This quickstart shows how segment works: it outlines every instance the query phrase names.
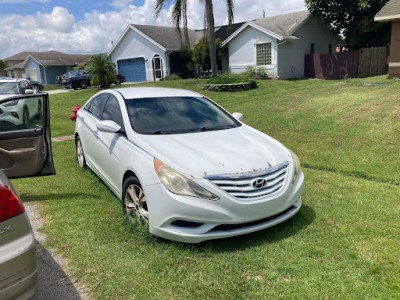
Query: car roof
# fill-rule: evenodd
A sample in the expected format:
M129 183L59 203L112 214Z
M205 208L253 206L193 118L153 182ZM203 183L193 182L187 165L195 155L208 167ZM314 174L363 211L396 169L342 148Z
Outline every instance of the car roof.
M150 98L171 97L198 97L203 95L192 91L187 90L170 88L150 87L132 87L130 88L126 88L114 89L114 91L118 92L126 99Z
M23 78L18 78L4 77L0 77L0 82L15 82L28 81L27 79Z

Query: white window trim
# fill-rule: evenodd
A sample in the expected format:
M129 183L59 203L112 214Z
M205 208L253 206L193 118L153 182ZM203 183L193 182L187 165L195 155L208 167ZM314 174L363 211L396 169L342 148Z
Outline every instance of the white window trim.
M255 61L254 63L256 67L261 66L268 68L266 69L270 69L276 66L275 65L273 62L274 60L274 46L272 41L258 40L254 45L254 53ZM269 44L267 43L271 44L271 64L263 65L257 65L257 45L262 44Z

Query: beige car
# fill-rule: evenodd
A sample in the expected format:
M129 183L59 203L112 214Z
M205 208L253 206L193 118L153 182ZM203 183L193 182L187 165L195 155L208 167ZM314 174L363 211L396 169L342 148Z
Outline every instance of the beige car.
M8 178L39 176L51 175L55 174L50 139L49 104L47 94L36 95L0 96L0 107L19 100L27 104L34 100L36 105L39 99L42 111L38 114L34 121L29 121L33 125L24 127L9 121L5 115L4 111L0 109L0 299L4 300L13 299L30 299L38 290L38 272L35 240L30 223L20 200Z

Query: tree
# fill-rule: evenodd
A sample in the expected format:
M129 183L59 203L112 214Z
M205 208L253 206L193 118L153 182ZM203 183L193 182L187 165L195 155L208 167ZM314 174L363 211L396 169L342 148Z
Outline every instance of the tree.
M343 37L340 45L352 50L356 50L363 47L369 47L384 46L388 44L390 39L390 23L379 23L374 21L374 17L378 12L389 0L348 0L344 1L338 0L305 0L306 5L312 14L318 17L331 26L335 34Z
M82 63L79 64L75 67L72 69L77 70L81 70L86 68L86 65Z
M182 78L186 79L191 77L193 76L194 66L193 68L194 64L192 57L192 55L193 51L185 45L182 45L179 51L180 56L182 64L182 69L183 75L182 73Z
M3 72L6 67L6 63L2 60L0 58L0 76L3 75Z
M99 55L95 55L91 57L87 64L86 69L90 77L91 85L100 85L100 88L108 88L112 82L116 82L116 76L115 65L112 61L110 57L104 54Z
M199 0L205 4L205 13L204 17L205 23L205 28L207 29L209 42L212 76L217 76L217 53L216 49L215 28L214 23L213 4L213 0ZM187 0L174 0L174 4L173 9L172 18L176 28L180 31L180 25L181 19L183 22L187 45L190 46L188 42L189 41L187 29ZM226 0L228 19L229 25L231 25L234 19L233 13L234 7L233 0ZM157 18L162 8L165 3L170 2L167 0L157 0L156 6L155 8L156 16Z
M194 46L192 58L198 69L202 71L206 71L211 69L211 61L210 48L210 44L207 37L200 39L200 41ZM216 47L217 57L217 65L221 65L224 54L224 50L222 46L222 41L218 38L215 43Z

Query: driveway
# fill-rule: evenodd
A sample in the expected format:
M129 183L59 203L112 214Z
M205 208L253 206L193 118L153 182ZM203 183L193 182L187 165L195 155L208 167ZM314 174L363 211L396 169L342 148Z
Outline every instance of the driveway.
M39 216L37 204L28 202L24 202L24 206L30 220L37 242L37 253L39 269L39 291L31 300L63 299L74 300L83 299L87 299L87 296L83 293L83 289L79 286L77 282L72 282L64 271L62 266L65 266L65 262L61 257L56 255L52 249L46 249L43 245L47 236L37 231L43 226L43 221Z

